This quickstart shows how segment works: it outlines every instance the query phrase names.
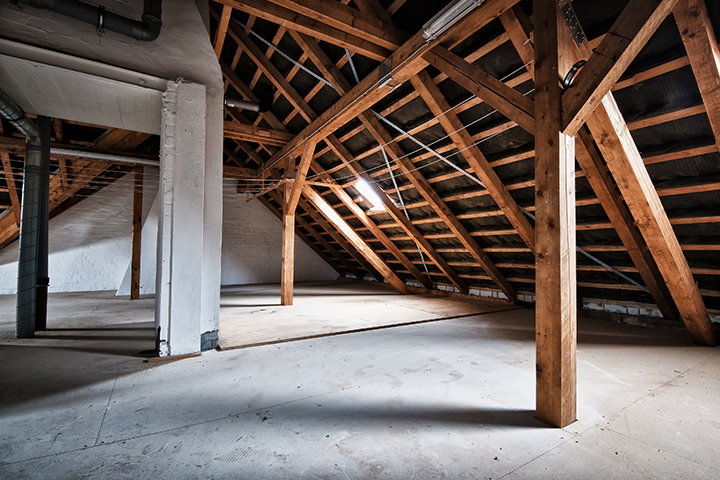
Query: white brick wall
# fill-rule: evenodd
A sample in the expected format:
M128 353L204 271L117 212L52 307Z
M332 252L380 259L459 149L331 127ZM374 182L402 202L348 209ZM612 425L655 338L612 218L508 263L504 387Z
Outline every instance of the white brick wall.
M131 226L133 175L129 174L59 215L50 221L50 249L49 268L51 292L118 290L119 295L129 295L129 269L131 250ZM226 180L223 214L222 285L262 283L276 283L280 281L281 250L281 222L257 200L246 203L245 195L235 193L235 184ZM141 267L141 294L153 294L155 290L155 261L157 233L157 208L151 209L157 193L158 181L157 171L146 168L143 207L144 220ZM301 240L296 238L296 281L329 280L337 278L338 274ZM14 242L0 251L0 294L14 294L16 290L18 245Z
M269 283L280 283L281 265L281 242L282 222L257 200L246 202L246 194L237 194L236 182L225 179L224 184L222 266L221 284L225 285ZM296 237L295 244L295 281L308 281L333 280L339 277L337 273L300 239Z

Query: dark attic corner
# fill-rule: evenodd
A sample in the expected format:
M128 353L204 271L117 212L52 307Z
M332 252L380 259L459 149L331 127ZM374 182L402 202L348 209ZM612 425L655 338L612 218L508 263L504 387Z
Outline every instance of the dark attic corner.
M720 314L720 63L720 2L711 0L254 0L0 0L0 387L0 476L10 478L519 478L717 478L720 464L710 449L716 436L718 349Z

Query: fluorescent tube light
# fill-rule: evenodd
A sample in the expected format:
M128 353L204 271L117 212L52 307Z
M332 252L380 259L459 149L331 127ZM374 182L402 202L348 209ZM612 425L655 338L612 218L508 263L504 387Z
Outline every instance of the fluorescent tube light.
M484 0L457 0L446 7L425 24L423 28L423 35L426 41L434 40L444 32L460 20L475 8L484 2Z

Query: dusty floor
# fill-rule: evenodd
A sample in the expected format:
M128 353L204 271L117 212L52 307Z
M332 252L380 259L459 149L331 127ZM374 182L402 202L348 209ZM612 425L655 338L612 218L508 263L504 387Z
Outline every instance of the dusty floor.
M235 350L205 352L201 357L149 365L138 352L153 347L152 298L133 302L104 293L51 295L51 331L33 340L13 340L13 297L0 298L0 478L126 479L240 478L245 479L315 478L335 479L538 478L546 479L581 478L720 478L720 459L715 451L720 432L720 350L693 346L684 330L656 330L585 319L579 320L578 377L578 421L564 429L553 429L534 419L534 368L533 311L517 310Z

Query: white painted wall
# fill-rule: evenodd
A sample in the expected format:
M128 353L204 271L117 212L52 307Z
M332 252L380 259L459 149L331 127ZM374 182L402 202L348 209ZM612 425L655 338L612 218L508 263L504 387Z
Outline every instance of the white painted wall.
M54 218L50 221L50 292L117 290L118 295L129 295L130 279L131 227L133 175L129 174ZM278 283L280 279L282 223L257 200L247 203L245 194L238 194L235 181L226 178L223 213L222 263L222 285L233 285L267 283ZM145 168L143 196L143 231L141 265L141 294L155 294L155 267L158 218L157 198L158 174L156 170ZM335 280L339 275L301 240L296 237L296 281ZM14 294L16 290L18 245L14 242L0 251L0 294Z

